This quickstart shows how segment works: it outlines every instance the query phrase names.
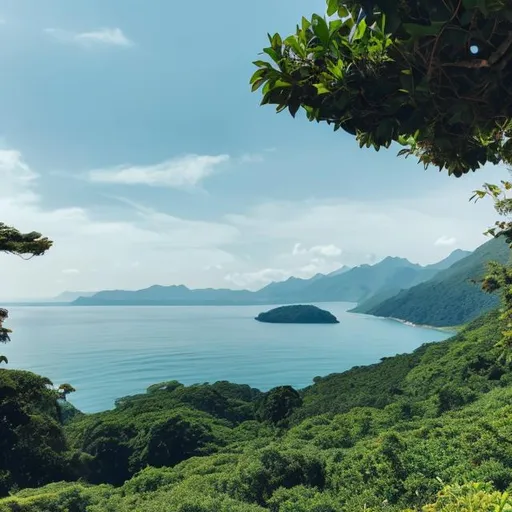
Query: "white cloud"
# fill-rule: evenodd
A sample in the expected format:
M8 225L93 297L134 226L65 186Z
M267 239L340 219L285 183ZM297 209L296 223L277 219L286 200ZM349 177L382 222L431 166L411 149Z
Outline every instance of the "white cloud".
M240 287L246 287L252 289L256 289L266 285L273 281L281 281L291 276L291 274L284 269L266 268L257 271L241 273L236 272L225 275L225 280Z
M457 239L454 237L442 236L436 240L434 244L436 246L453 246L457 243Z
M319 254L326 257L334 257L338 256L342 254L342 249L332 244L328 244L330 245L320 246L315 246L310 249L310 252L314 254Z
M245 153L247 154L243 154L239 159L239 163L260 163L264 161L264 156L258 153Z
M286 263L280 261L280 268L294 268L293 258L305 258L314 254L327 258L328 254L335 254L343 246L343 265L355 266L367 261L370 253L378 260L388 256L400 256L422 264L434 263L447 256L453 248L446 245L433 245L432 240L438 240L440 232L457 233L456 247L472 250L489 239L482 234L497 218L490 202L470 203L468 199L475 187L473 180L457 180L453 180L430 195L412 196L406 199L384 198L379 201L351 200L344 198L298 201L271 201L252 208L244 214L233 214L226 217L228 221L240 229L246 240L250 239L261 254L272 247L275 252L290 255ZM337 240L335 248L325 244L325 240ZM304 261L303 266L309 265L310 261ZM301 240L301 244L295 246L297 240ZM294 248L290 254L290 244Z
M80 33L75 36L76 40L87 43L102 44L120 46L131 46L133 43L125 35L121 29L117 28L105 28L95 31Z
M190 188L195 186L204 179L213 174L218 167L229 160L229 155L222 154L214 156L193 154L168 160L157 164L145 166L133 166L127 165L104 169L93 170L88 173L89 181L100 183L124 184L131 185L142 184L150 186L164 186L172 188Z
M0 154L0 220L23 231L37 230L54 241L54 246L43 256L27 261L1 254L0 277L2 283L1 294L3 298L30 297L45 297L56 295L68 287L85 291L112 288L141 288L155 284L186 284L194 287L213 285L212 276L203 270L205 264L226 266L234 261L233 255L225 249L240 237L238 229L226 223L190 220L131 204L123 205L123 221L98 219L96 212L80 207L58 208L49 209L44 206L38 193L39 177L27 164L18 151L2 150Z
M320 273L326 274L338 269L343 265L340 262L328 261L323 258L314 257L307 264L295 265L291 264L286 268L265 268L254 271L229 273L223 278L227 281L239 287L247 288L252 290L256 290L272 282L276 282L283 281L291 277L296 277L304 279L308 279Z
M318 245L308 248L303 247L301 243L296 243L293 248L292 253L293 255L314 254L320 255L324 257L335 257L341 255L343 251L340 248L333 244L323 245Z
M183 284L193 287L218 287L230 284L256 289L274 281L294 276L308 278L319 272L328 273L344 265L353 266L390 255L406 257L413 261L425 264L440 260L453 250L452 246L432 244L443 233L451 233L457 236L456 247L473 249L487 240L481 233L497 219L491 203L472 204L467 200L476 186L469 180L455 182L430 196L415 196L405 200L386 198L380 201L351 201L345 198L267 202L216 221L187 219L128 201L110 203L107 211L72 206L64 208L47 208L49 198L40 197L38 176L17 150L0 150L0 220L25 231L38 230L56 243L45 257L23 261L18 258L0 255L1 297L48 297L70 288L84 291L117 288L137 289L156 284ZM136 176L151 174L152 180L176 183L176 161L169 167L150 166L135 169L168 170L164 174L140 173ZM197 183L197 173L187 184Z
M86 32L74 32L53 28L49 28L45 29L45 32L54 38L62 42L78 44L84 46L109 46L128 47L133 46L134 43L125 35L121 29L116 27L117 28L102 28L97 30Z

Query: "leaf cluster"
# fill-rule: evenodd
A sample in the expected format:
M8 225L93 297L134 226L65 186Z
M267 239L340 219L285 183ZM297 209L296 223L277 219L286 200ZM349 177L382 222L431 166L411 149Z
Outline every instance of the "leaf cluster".
M489 162L509 161L512 156L512 90L512 6L504 0L396 0L356 1L327 0L327 18L316 14L310 19L303 18L295 33L285 38L277 34L269 36L270 46L263 50L269 60L259 60L254 63L258 68L251 80L253 91L262 88L262 104L276 104L278 113L286 109L294 116L302 106L310 121L325 122L356 137L361 147L388 148L394 141L405 147L399 154L417 156L425 166L432 164L458 177Z
M30 257L43 255L46 251L50 249L53 244L47 237L43 237L40 233L36 232L23 233L15 228L0 222L0 252L4 252L21 256L29 255Z

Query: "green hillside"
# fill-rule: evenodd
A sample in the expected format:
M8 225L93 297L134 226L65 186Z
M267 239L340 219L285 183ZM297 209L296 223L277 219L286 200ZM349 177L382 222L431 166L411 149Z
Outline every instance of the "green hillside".
M512 448L509 440L512 435L512 369L500 359L494 347L501 328L495 312L476 321L449 341L424 345L413 353L383 359L380 363L321 378L302 392L286 386L263 393L249 387L223 382L185 387L174 381L151 386L145 394L119 399L114 410L92 415L78 415L55 429L65 435L65 443L45 445L45 465L55 459L61 473L47 472L36 485L53 480L69 480L34 489L19 490L32 480L18 480L21 474L40 469L32 465L39 452L23 451L24 441L16 435L40 429L35 424L27 429L4 407L4 416L11 428L17 456L6 469L12 486L17 485L12 496L0 500L0 512L143 512L311 512L420 510L425 504L435 502L444 484L452 484L451 492L461 502L474 494L491 499L503 499L492 490L503 492L512 485ZM456 486L463 481L493 482L488 486ZM0 370L2 377L24 375L28 372Z
M497 261L501 263L508 263L510 256L510 251L504 239L498 238L489 241L481 246L471 254L453 265L449 268L440 272L429 280L401 292L375 305L375 300L360 304L354 311L378 316L395 318L404 320L421 325L428 325L440 327L462 325L474 319L479 315L496 307L498 302L497 297L485 293L472 280L481 278L489 261Z

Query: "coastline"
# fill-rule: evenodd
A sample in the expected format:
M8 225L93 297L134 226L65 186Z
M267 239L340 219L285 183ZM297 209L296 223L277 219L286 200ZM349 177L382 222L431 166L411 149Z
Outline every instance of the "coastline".
M390 320L412 327L419 328L430 329L443 332L451 332L456 333L460 331L465 326L447 326L441 327L424 324L416 324L412 322L403 319L392 317L387 317L371 315L366 315L368 316L381 319Z
M451 332L456 333L460 331L464 326L450 326L440 327L423 324L416 324L412 322L397 318L391 317L376 317L395 321L407 326L414 327L430 329L439 331L444 332Z

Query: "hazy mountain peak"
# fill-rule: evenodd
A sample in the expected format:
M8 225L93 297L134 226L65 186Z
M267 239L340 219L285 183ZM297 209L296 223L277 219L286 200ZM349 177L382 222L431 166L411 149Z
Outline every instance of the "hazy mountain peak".
M454 264L472 254L471 251L467 251L460 249L456 249L451 252L449 256L442 260L434 264L429 265L425 268L430 268L439 270L443 270L449 268Z
M374 266L389 267L404 267L402 266L414 267L418 266L405 258L394 256L388 256Z

